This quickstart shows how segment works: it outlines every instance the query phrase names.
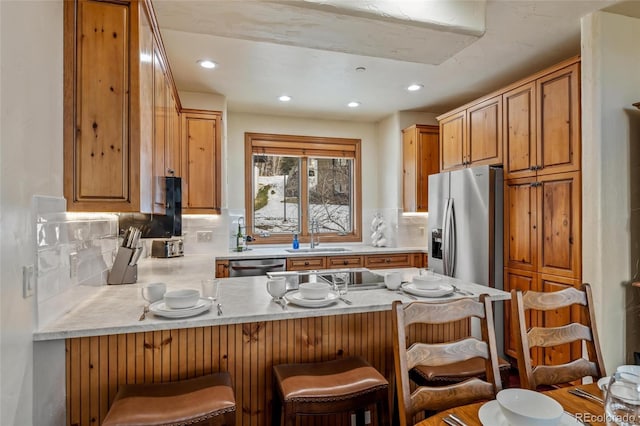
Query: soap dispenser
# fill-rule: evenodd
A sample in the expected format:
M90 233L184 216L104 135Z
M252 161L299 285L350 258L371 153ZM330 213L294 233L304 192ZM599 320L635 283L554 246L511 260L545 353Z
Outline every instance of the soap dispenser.
M294 234L292 245L293 249L299 249L299 245L298 236L297 234Z

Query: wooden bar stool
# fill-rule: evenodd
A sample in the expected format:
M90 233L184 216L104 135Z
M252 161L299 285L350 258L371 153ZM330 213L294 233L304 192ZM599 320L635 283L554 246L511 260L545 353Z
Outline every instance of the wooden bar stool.
M356 423L364 426L364 412L369 405L375 404L378 421L378 425L389 425L389 383L379 372L361 357L351 357L331 361L312 363L274 365L274 392L272 425L281 425L282 417L284 417L285 426L294 426L297 415L326 415L352 411L356 411Z
M165 425L169 426L186 425L234 426L236 408L234 394L229 373L224 372L176 382L145 384L128 384L120 387L103 423L102 426L149 425Z

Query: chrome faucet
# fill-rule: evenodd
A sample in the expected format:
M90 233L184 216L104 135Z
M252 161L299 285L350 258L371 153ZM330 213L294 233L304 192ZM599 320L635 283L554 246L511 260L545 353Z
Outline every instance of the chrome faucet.
M313 249L318 245L320 244L319 237L319 230L320 232L319 224L316 219L312 219L310 225L310 248ZM316 239L316 233L317 235L317 242Z

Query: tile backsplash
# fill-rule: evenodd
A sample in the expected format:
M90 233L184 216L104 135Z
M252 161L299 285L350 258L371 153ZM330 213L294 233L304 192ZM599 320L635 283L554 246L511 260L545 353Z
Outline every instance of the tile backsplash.
M100 213L92 214L69 213L65 211L66 201L62 198L35 196L33 201L35 222L36 275L37 279L36 294L38 324L39 328L72 309L88 295L95 292L92 286L105 284L108 271L110 270L118 246L117 229L117 215Z

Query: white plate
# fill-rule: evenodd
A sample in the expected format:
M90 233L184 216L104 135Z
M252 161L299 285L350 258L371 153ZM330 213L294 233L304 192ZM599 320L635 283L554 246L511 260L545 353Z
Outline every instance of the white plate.
M479 419L483 426L510 426L503 414L497 400L493 400L486 403L480 407L478 414ZM566 413L563 414L557 426L573 426L577 425L582 426L583 424Z
M149 311L154 314L168 318L183 318L197 315L210 309L212 305L212 300L202 298L192 307L188 308L174 309L167 307L164 301L159 301L154 303L149 306Z
M454 292L453 287L447 284L441 284L435 289L420 289L416 287L414 283L408 283L403 285L403 289L408 293L419 296L426 297L441 297L449 295Z
M289 302L303 307L324 307L337 302L339 296L333 292L329 292L326 298L322 299L306 299L302 297L299 291L293 291L295 292L288 293L285 297Z
M605 386L608 385L611 378L611 376L606 376L601 378L597 381L597 385L600 390L605 391Z

